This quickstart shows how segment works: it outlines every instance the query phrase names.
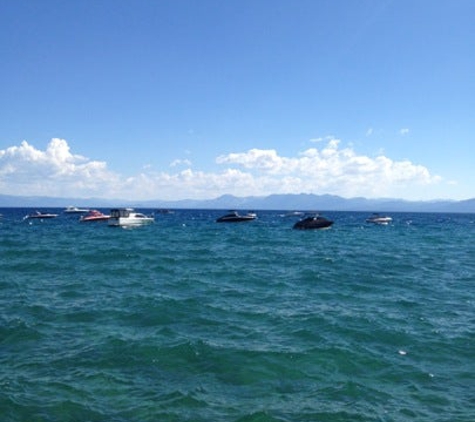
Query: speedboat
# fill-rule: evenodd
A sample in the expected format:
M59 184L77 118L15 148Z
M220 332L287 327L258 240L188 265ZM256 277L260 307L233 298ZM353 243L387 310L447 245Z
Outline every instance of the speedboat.
M284 214L283 213L283 217L299 217L304 215L304 212L300 211L289 211Z
M386 225L392 222L392 218L388 216L384 216L377 213L374 213L372 216L366 219L366 222L376 224L382 225Z
M301 220L294 224L293 229L305 230L312 229L320 229L329 228L334 222L328 219L317 214L318 215L309 216Z
M79 220L81 222L94 222L105 221L109 220L110 216L103 213L97 210L90 210L86 215L82 216Z
M257 214L253 212L250 212L246 214L240 214L236 211L230 211L229 213L223 216L220 217L215 221L219 223L224 222L242 222L251 221L257 219Z
M24 217L24 219L49 219L54 218L58 216L58 214L50 213L43 213L38 211L34 211L36 212L29 214Z
M133 226L149 224L154 222L154 217L149 217L142 213L137 212L132 208L119 208L117 209L111 209L110 216L108 222L108 226Z
M71 214L74 213L85 213L89 212L89 209L84 209L73 206L69 206L62 212Z

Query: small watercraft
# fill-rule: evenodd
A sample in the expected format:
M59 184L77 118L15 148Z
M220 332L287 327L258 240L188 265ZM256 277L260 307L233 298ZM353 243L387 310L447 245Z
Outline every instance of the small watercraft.
M384 216L377 213L374 213L372 216L366 219L366 222L376 224L382 225L386 225L392 222L392 218L389 216Z
M328 219L317 214L318 215L309 216L301 220L294 224L293 229L303 230L316 229L322 229L329 228L334 222Z
M146 216L145 214L137 212L132 208L121 208L117 209L111 209L110 216L108 222L108 226L135 226L149 224L153 223L155 221L153 217Z
M301 211L289 211L282 215L284 217L300 217L304 215L305 213Z
M257 214L253 212L250 212L246 214L240 214L236 211L230 211L229 213L223 216L220 217L215 221L219 223L226 222L242 222L251 221L257 219Z
M110 216L103 213L97 210L90 210L86 215L82 216L79 220L81 222L94 222L105 221L109 220Z
M50 213L43 213L38 211L34 211L36 212L29 214L24 217L24 219L48 219L55 218L59 215L58 214Z
M70 214L79 213L86 213L90 210L88 209L84 209L73 206L69 206L62 212Z

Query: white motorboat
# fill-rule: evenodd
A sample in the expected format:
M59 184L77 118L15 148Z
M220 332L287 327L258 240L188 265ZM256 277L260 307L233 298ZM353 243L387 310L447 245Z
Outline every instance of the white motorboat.
M69 206L62 212L71 214L78 213L85 213L89 212L89 209L85 209L79 208L75 206Z
M154 218L146 215L142 213L137 212L132 208L119 208L117 209L111 209L109 218L108 223L109 226L133 226L149 224L154 222Z
M29 214L24 217L24 219L49 219L58 217L58 214L50 213L43 213L38 211L34 211L36 212Z
M289 211L282 215L284 217L300 217L304 215L305 213L301 211Z
M366 222L376 224L382 225L386 225L392 222L392 218L390 216L386 216L375 213L373 215L366 219Z

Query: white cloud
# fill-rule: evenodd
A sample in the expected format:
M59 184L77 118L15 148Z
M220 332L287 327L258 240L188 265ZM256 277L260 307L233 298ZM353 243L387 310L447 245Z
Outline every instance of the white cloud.
M278 174L283 172L285 173L293 171L296 162L295 159L283 157L279 156L276 150L266 150L253 149L242 153L233 153L217 157L216 162L219 164L238 164L249 170L256 170Z
M324 137L313 138L308 141L311 143L318 143L331 140L334 139L334 136L330 135L328 135Z
M254 148L244 152L235 152L218 156L215 161L222 166L222 171L210 172L188 169L171 172L154 172L151 166L145 166L140 174L127 178L108 170L106 163L71 153L67 140L52 139L44 151L37 149L25 141L20 144L0 151L0 191L5 194L25 195L72 196L82 197L95 196L107 198L156 199L211 198L227 193L239 196L256 195L266 195L274 193L329 193L349 197L360 196L373 197L396 196L411 199L410 194L412 188L437 184L442 179L431 174L426 167L407 161L395 161L381 153L375 157L360 155L350 146L342 147L340 140L332 138L318 144L322 148L310 148L290 157L281 156L275 149L262 150ZM175 160L171 166L192 165L188 160Z
M67 141L55 138L50 141L45 151L41 151L24 141L18 146L14 146L0 151L0 187L3 193L22 195L54 195L63 196L71 194L76 195L85 195L100 194L102 186L110 187L115 185L118 176L108 171L105 162L97 161L92 161L83 156L71 154Z
M175 159L170 163L170 167L173 167L180 166L180 165L189 167L192 166L192 162L190 160L186 159Z
M278 190L269 191L275 193L284 193L288 192L297 193L304 192L337 194L348 197L355 196L392 196L402 188L417 185L424 186L441 182L439 177L431 175L428 169L423 166L414 164L409 161L394 161L383 155L372 157L357 154L351 147L344 148L340 147L341 140L331 139L322 149L312 148L303 151L297 158L280 157L275 150L261 150L253 149L246 152L234 153L218 157L217 163L240 165L253 174L261 191L266 191L271 186Z
M400 134L403 135L403 136L408 134L410 130L407 128L404 128L400 129Z

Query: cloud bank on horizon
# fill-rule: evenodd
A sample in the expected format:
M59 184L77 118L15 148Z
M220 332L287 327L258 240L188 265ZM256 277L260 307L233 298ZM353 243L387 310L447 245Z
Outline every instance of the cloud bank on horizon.
M43 152L26 141L17 146L12 146L0 151L0 190L4 195L76 197L80 198L97 197L111 199L127 198L136 200L157 199L168 200L191 199L210 199L225 194L240 196L264 196L272 194L292 194L306 193L339 195L345 197L396 197L406 199L430 199L421 195L427 188L441 183L443 178L432 174L426 167L407 161L395 161L381 154L373 157L358 154L351 146L343 147L340 140L330 137L319 141L321 148L312 147L298 153L293 157L282 156L274 149L251 149L247 151L227 153L216 157L216 162L223 169L215 172L192 169L191 160L175 160L170 167L173 171L156 171L145 167L141 173L131 176L125 176L109 170L106 162L94 160L72 152L66 140L53 138ZM420 186L421 197L409 198L403 194L409 185L414 193L414 186ZM175 169L177 163L188 166L183 170Z
M400 197L406 199L418 199L401 195L409 187L419 186L423 190L432 185L440 184L443 178L432 174L426 167L407 161L394 161L383 155L372 157L360 155L351 147L342 147L340 140L330 137L320 142L321 148L312 147L300 152L294 157L283 157L275 150L251 149L247 151L224 154L216 157L216 163L224 168L216 173L193 169L190 160L180 161L188 167L183 170L175 169L179 160L170 163L175 172L157 171L147 167L139 174L127 177L109 170L106 161L97 161L71 152L67 140L55 138L51 140L44 151L37 149L26 141L17 146L12 146L0 151L0 190L3 194L31 196L122 198L137 200L154 199L172 200L185 199L210 199L225 194L240 196L263 196L273 194L306 193L339 195L345 197L363 196L368 198L383 197Z

